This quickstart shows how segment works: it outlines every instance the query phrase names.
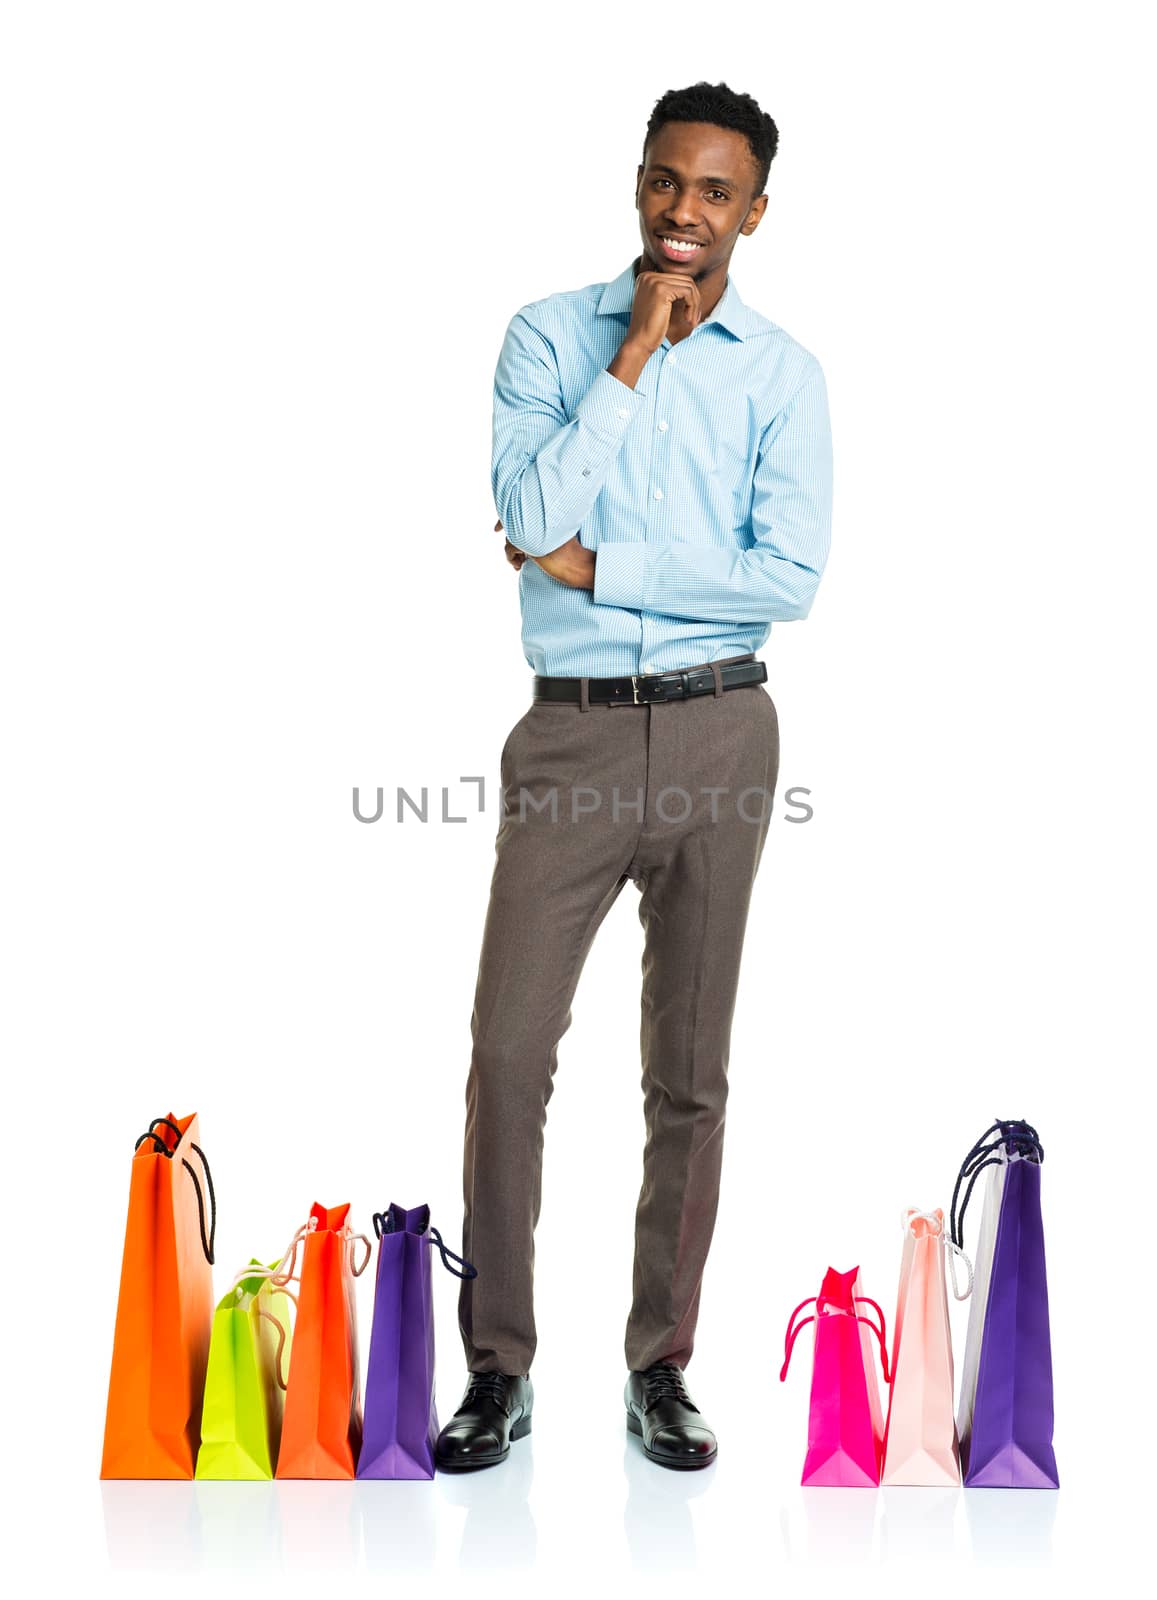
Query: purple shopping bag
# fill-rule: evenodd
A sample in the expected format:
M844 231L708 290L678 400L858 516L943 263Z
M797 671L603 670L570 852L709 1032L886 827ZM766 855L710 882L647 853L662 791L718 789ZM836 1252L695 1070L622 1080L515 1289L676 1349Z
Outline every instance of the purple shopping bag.
M980 1342L975 1357L975 1393L960 1445L965 1487L1056 1488L1059 1482L1053 1447L1053 1391L1049 1313L1040 1188L1043 1151L1037 1132L1028 1123L998 1120L972 1149L961 1170L953 1197L953 1239L962 1246L964 1210L981 1171L988 1166L1003 1170L991 1263L977 1261L977 1292L981 1293L987 1276L985 1304L970 1321L969 1334ZM955 1202L966 1178L967 1186L958 1215Z
M379 1246L365 1394L363 1435L356 1475L358 1479L418 1479L434 1477L434 1446L439 1431L435 1397L435 1344L430 1245L439 1249L445 1267L460 1278L476 1277L477 1269L446 1248L437 1229L430 1227L430 1208L425 1205L408 1210L393 1203L373 1220ZM450 1264L450 1258L463 1264L461 1273Z

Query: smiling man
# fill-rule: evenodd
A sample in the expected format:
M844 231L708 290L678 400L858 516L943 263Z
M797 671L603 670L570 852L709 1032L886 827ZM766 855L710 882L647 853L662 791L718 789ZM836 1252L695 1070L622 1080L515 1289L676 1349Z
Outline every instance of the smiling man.
M685 1385L717 1208L732 1021L751 889L764 848L779 765L778 717L757 652L776 623L807 616L829 552L832 468L826 385L816 357L742 299L729 266L738 238L754 236L769 202L764 188L777 144L777 127L750 96L703 82L662 96L650 117L634 190L643 250L617 277L523 305L509 323L495 373L492 484L507 556L520 575L523 650L534 673L531 705L509 733L500 758L504 798L474 1003L464 1153L464 1251L478 1273L462 1283L458 1314L469 1374L463 1403L438 1436L437 1464L454 1471L499 1463L531 1428L534 1252L547 1106L579 976L596 931L626 883L636 885L644 934L641 1045L646 1140L635 1226L633 1297L626 1326L626 1424L652 1462L681 1469L713 1462L718 1442ZM581 1338L584 1306L577 1296L572 1310ZM575 1282L594 1289L587 1263Z

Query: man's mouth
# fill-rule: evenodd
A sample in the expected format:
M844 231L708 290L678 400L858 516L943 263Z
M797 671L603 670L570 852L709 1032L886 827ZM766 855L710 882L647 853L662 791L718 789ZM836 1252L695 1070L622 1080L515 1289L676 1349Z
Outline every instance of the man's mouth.
M700 242L691 240L681 240L676 236L657 234L655 237L667 259L679 261L687 261L704 247Z

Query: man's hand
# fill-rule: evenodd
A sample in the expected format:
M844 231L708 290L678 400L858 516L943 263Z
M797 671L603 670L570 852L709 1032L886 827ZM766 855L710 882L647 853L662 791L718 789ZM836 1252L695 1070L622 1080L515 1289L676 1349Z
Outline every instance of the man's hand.
M516 571L520 570L527 558L526 553L511 543L510 539L505 539L505 553L508 560ZM495 526L495 531L503 530L503 525L499 519Z
M637 344L651 353L658 349L664 338L670 335L676 340L682 338L697 325L701 317L701 298L698 284L688 275L655 271L641 271L636 276L631 318L624 340L626 345Z
M576 535L555 550L542 557L531 557L548 575L570 587L594 589L595 554L582 545ZM506 539L504 553L516 570L520 570L528 555ZM503 525L500 519L495 526L495 531L502 531Z

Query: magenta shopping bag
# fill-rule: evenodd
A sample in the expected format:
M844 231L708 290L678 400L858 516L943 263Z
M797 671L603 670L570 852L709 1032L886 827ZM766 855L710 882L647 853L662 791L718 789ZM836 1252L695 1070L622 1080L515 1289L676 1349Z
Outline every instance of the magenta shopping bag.
M373 1220L379 1244L365 1396L363 1437L356 1475L360 1479L430 1479L435 1475L434 1448L439 1430L435 1392L435 1348L431 1246L438 1248L446 1268L459 1278L477 1277L477 1269L446 1248L437 1229L430 1227L430 1208L426 1205L408 1210L393 1203ZM462 1264L461 1273L450 1264L450 1257Z
M861 1487L879 1484L883 1449L883 1414L875 1370L872 1335L877 1342L886 1385L889 1381L884 1314L877 1303L859 1293L859 1267L842 1274L828 1268L818 1295L800 1303L791 1314L785 1339L785 1357L779 1379L786 1379L794 1345L802 1328L814 1321L815 1331L807 1452L801 1482L806 1486ZM796 1323L800 1312L814 1303L814 1314ZM870 1306L878 1321L861 1314L860 1306Z
M954 1243L962 1247L964 1212L982 1171L989 1171L996 1229L982 1230L973 1294L980 1297L970 1315L960 1410L960 1445L965 1487L1056 1488L1059 1482L1053 1446L1053 1391L1049 1311L1041 1205L1042 1146L1035 1129L1022 1120L996 1121L968 1154L956 1183L951 1210ZM967 1185L958 1212L957 1201L967 1179Z

